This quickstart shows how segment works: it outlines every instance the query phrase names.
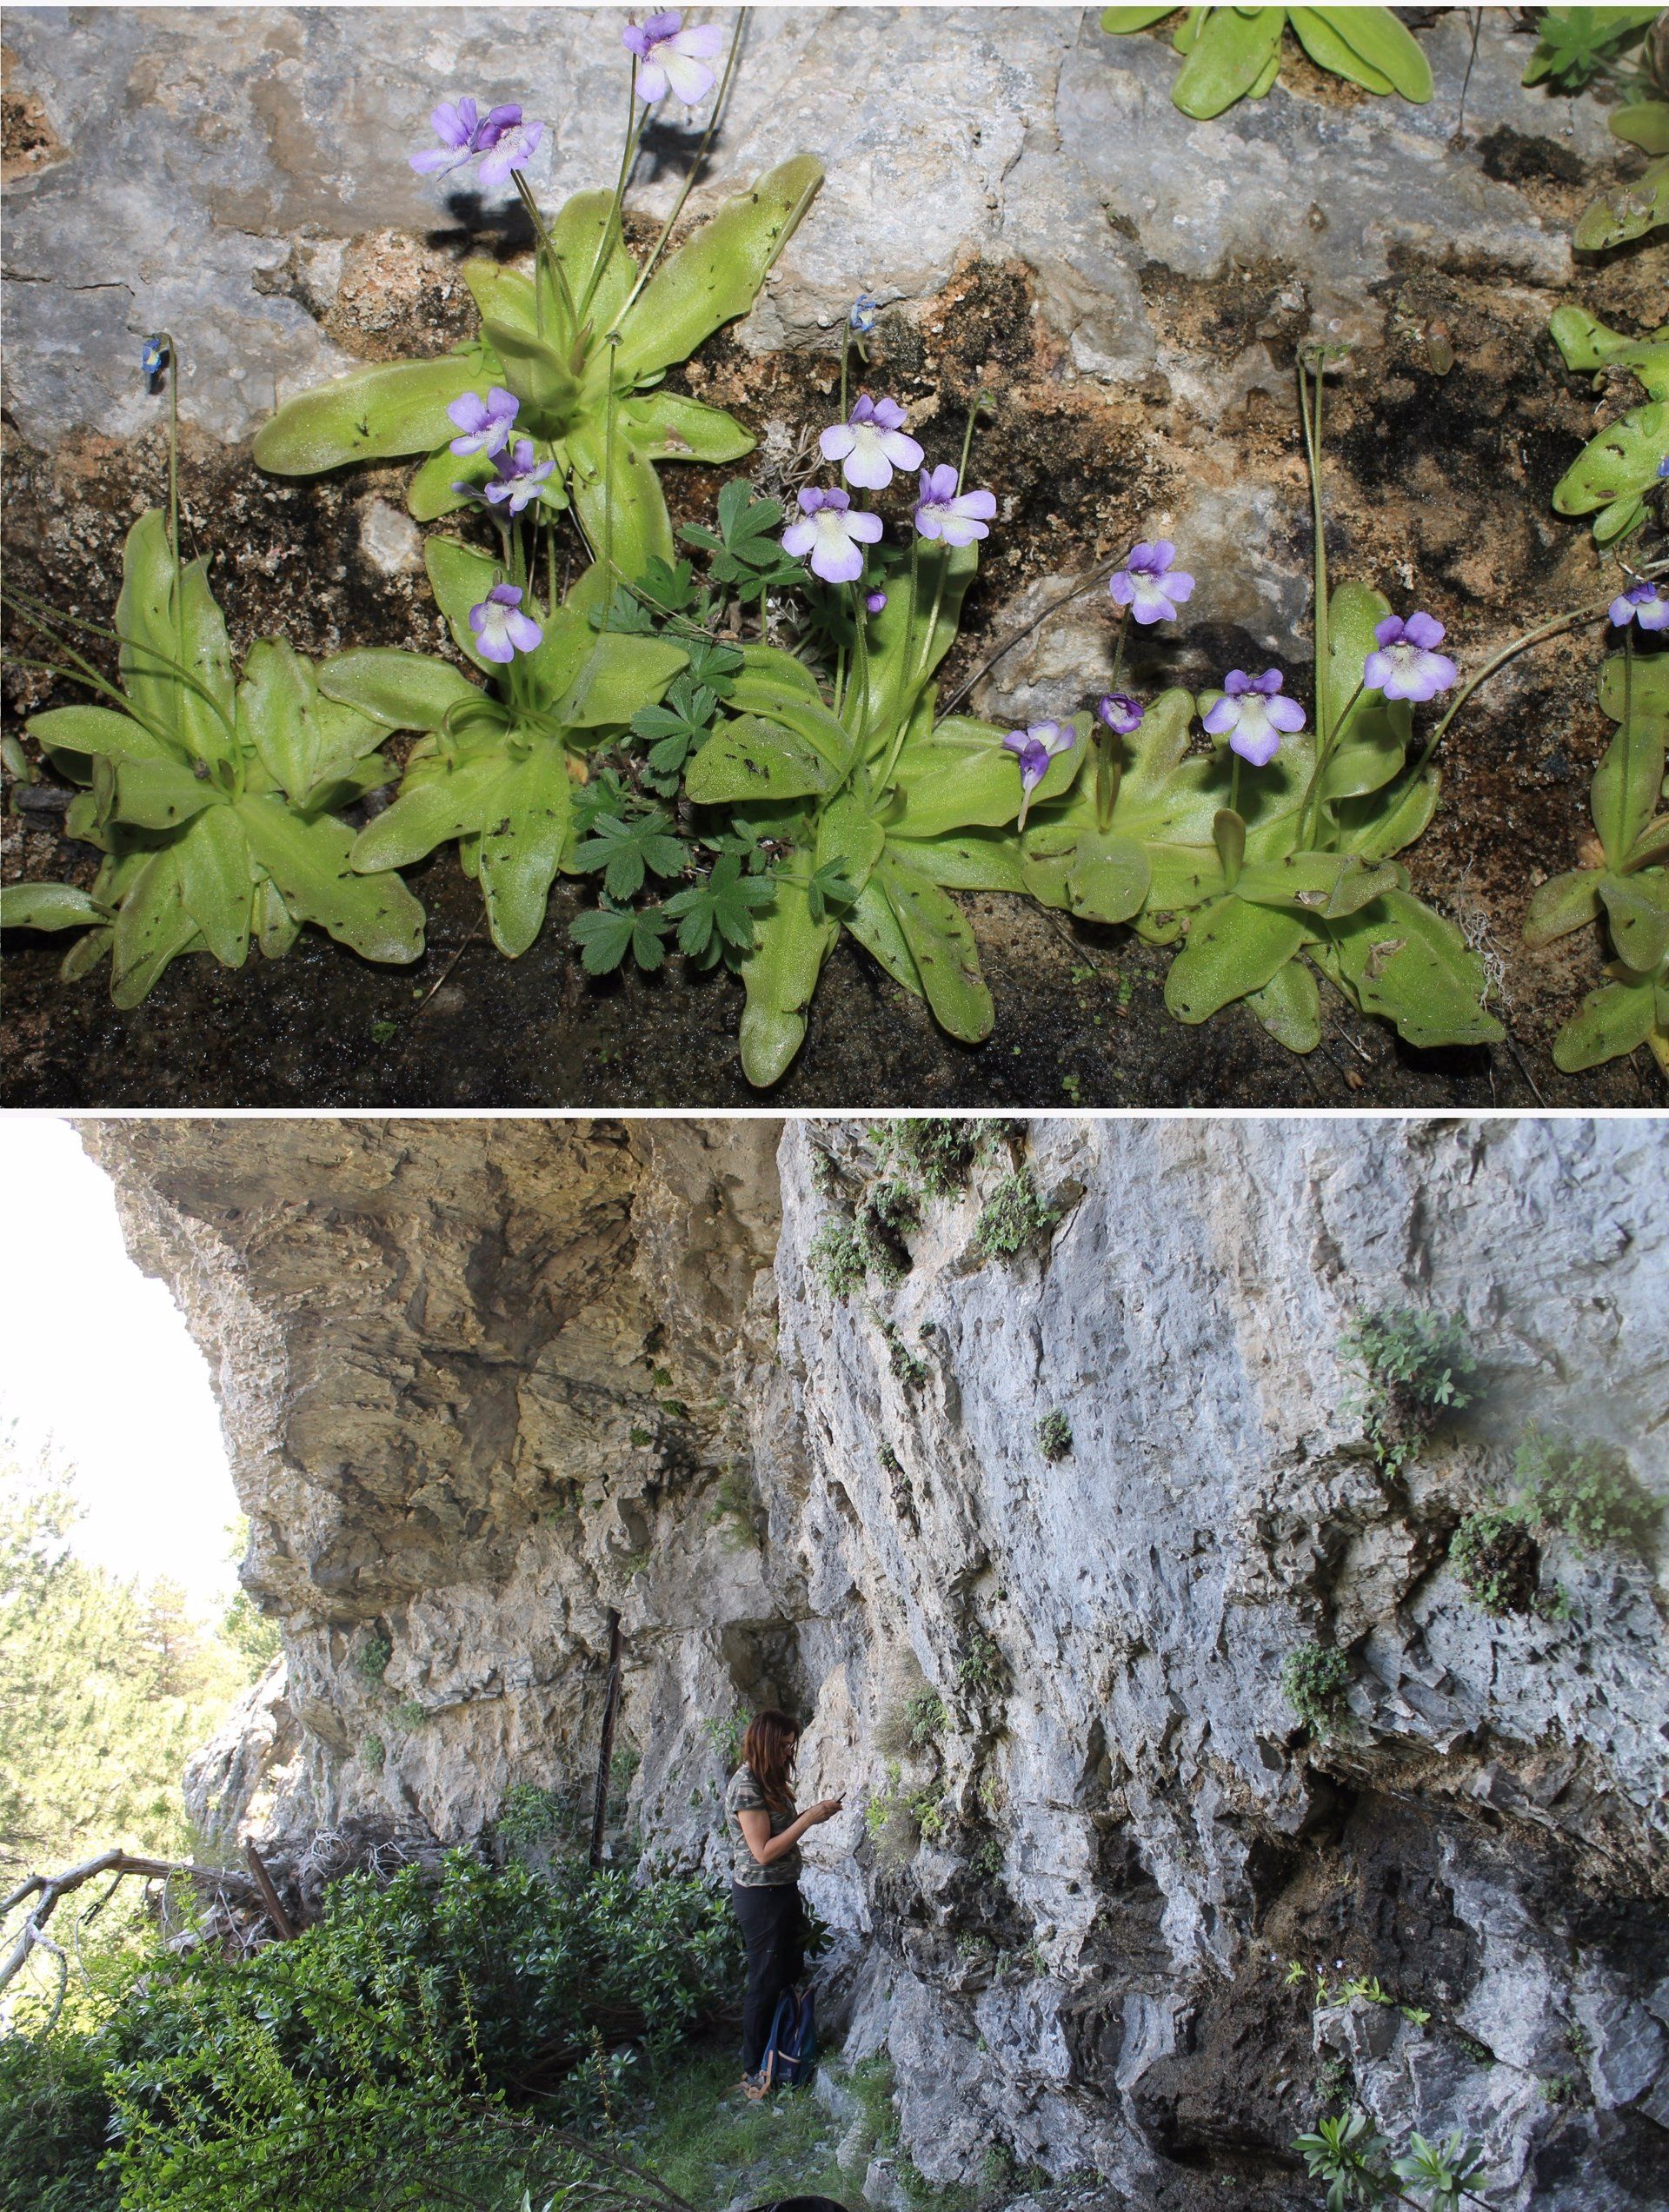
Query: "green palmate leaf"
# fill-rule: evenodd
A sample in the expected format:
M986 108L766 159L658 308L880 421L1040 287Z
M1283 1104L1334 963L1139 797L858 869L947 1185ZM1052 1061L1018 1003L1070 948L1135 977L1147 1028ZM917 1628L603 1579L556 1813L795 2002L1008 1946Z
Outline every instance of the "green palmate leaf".
M329 817L304 821L275 797L247 795L238 802L238 814L253 856L272 878L294 916L314 922L368 959L400 964L417 959L422 948L423 910L397 876L389 872L356 873L349 858L356 840L346 825Z
M756 941L740 968L747 1000L739 1033L744 1076L755 1086L766 1089L781 1079L800 1049L805 1035L807 1013L824 962L840 932L833 918L814 919L804 887L779 877L773 907L758 923Z
M1583 7L1548 8L1540 11L1538 42L1521 80L1526 86L1550 80L1567 92L1581 89L1605 63L1619 55L1634 37L1655 20L1657 10Z
M1607 913L1611 938L1619 957L1628 968L1639 973L1651 974L1669 957L1669 872L1651 868L1624 878L1606 874L1599 877L1599 892Z
M1573 235L1573 243L1579 251L1603 251L1669 224L1669 159L1654 163L1641 178L1631 184L1616 188L1584 212Z
M664 912L679 921L678 947L688 956L698 958L727 945L743 952L751 948L755 940L755 913L772 902L777 889L776 880L743 875L740 856L728 852L717 858L706 880L681 891L665 902Z
M149 759L123 756L115 762L115 811L123 821L143 829L170 829L189 820L209 806L225 803L225 794L212 783L194 774L189 767L166 758Z
M615 374L629 387L688 357L708 335L750 308L768 271L822 180L822 165L811 156L800 156L770 170L748 191L727 203L702 229L662 263L622 320Z
M1565 1073L1575 1073L1631 1053L1652 1039L1656 1025L1655 994L1651 980L1610 981L1587 994L1576 1015L1559 1030L1552 1048L1555 1065Z
M834 789L842 771L810 739L775 721L747 714L719 727L690 762L686 774L686 794L695 804L733 803L827 794Z
M573 788L562 747L549 741L535 746L525 759L510 766L502 782L495 818L482 822L479 848L479 874L490 932L495 945L507 957L516 958L531 946L543 925L550 887L558 870L569 834Z
M1532 896L1522 931L1525 943L1538 948L1598 919L1601 911L1599 890L1600 870L1580 869L1556 876L1539 887Z
M629 952L638 967L648 973L660 969L665 960L665 936L670 926L659 909L615 908L605 906L578 913L569 924L569 940L582 950L582 966L588 973L599 976L620 967Z
M896 781L906 804L895 826L898 834L918 840L969 827L1001 827L1017 819L1022 794L1017 756L1004 747L1002 730L964 717L948 717L906 745L900 757ZM1053 758L1032 799L1035 809L1070 791L1084 764L1088 717L1078 717L1078 742Z
M1434 89L1430 67L1419 44L1390 9L1379 6L1354 6L1308 11L1292 10L1295 21L1299 13L1313 12L1355 55L1373 76L1386 81L1409 103L1421 104L1430 102ZM1349 76L1353 73L1346 69L1339 73Z
M1341 11L1295 8L1287 10L1288 20L1308 56L1318 66L1380 95L1389 94L1393 89L1391 78L1368 63L1334 26L1334 16Z
M682 459L713 465L733 462L753 449L756 441L732 415L685 395L668 391L657 391L624 401L619 416L634 444L648 460Z
M0 927L51 931L109 923L113 910L87 892L68 885L19 882L6 886L0 893Z
M1172 91L1174 105L1197 120L1214 117L1237 101L1253 93L1269 72L1272 62L1278 69L1280 38L1287 12L1282 8L1261 8L1247 11L1224 7L1211 10Z
M321 664L317 671L318 690L389 730L436 731L442 727L450 711L480 703L483 695L454 665L434 657L389 648L368 648L339 654Z
M944 891L914 872L890 847L881 858L874 878L883 890L914 965L922 993L937 1020L951 1034L966 1042L978 1042L989 1033L994 1017L990 995L980 972L977 948L965 917Z
M1586 514L1601 508L1616 508L1619 502L1635 502L1659 481L1659 463L1669 455L1669 399L1644 405L1597 435L1556 485L1553 503L1558 513L1573 515Z
M194 821L179 847L181 900L215 958L229 968L241 968L248 956L253 903L253 861L241 821L231 806L209 807Z
M569 729L628 726L639 709L659 700L674 677L687 665L687 654L680 644L661 637L607 634L599 635L570 683L551 709L556 720Z
M1314 974L1304 959L1294 957L1280 968L1267 984L1247 995L1247 1005L1267 1031L1289 1051L1304 1055L1318 1047L1321 1035L1320 999Z
M1253 905L1232 895L1217 900L1194 920L1184 947L1173 962L1166 980L1166 1006L1180 1020L1200 1023L1225 1006L1266 986L1313 933L1306 922L1285 909Z
M1355 915L1327 926L1327 943L1364 1012L1385 1016L1410 1044L1422 1048L1498 1042L1506 1033L1483 1006L1486 981L1483 962L1455 926L1406 891L1389 891Z
M427 453L456 434L445 410L457 398L496 379L496 367L477 345L431 360L397 363L361 370L289 400L256 435L252 454L258 467L281 475L310 475L351 462Z
M430 756L415 756L400 795L359 834L353 848L353 866L367 874L410 866L424 858L439 845L460 836L476 834L504 813L505 787L512 764L503 750L495 749L449 768Z
M642 888L648 869L666 879L682 875L690 855L673 830L668 816L656 808L628 818L605 814L595 818L591 834L574 848L569 865L578 873L602 872L606 895L620 903L631 900Z

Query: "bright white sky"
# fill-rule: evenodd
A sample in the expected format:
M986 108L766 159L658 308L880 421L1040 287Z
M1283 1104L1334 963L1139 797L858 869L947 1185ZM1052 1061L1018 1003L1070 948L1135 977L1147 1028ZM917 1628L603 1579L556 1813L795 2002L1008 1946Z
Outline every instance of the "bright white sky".
M165 1574L184 1585L196 1610L217 1611L236 1589L228 1527L238 1511L207 1367L167 1289L133 1265L122 1238L109 1179L86 1157L69 1121L14 1113L0 1118L0 1188L9 1231L6 1263L0 1269L0 1420L17 1418L24 1454L50 1437L75 1468L85 1514L74 1541L83 1557L141 1581Z

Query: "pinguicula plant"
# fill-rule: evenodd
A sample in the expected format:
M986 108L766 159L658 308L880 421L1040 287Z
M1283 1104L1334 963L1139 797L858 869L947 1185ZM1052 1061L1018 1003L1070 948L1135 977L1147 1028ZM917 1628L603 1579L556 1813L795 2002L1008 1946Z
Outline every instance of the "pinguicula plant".
M1568 303L1555 311L1549 328L1570 370L1593 373L1597 385L1621 374L1632 377L1647 395L1645 403L1632 407L1596 434L1561 478L1553 495L1555 511L1566 515L1593 515L1593 534L1601 548L1627 540L1648 520L1649 503L1669 470L1669 324L1638 340L1607 328L1586 310Z
M894 980L924 1000L948 1033L970 1043L987 1035L994 1016L971 932L951 889L1021 890L1018 847L1009 831L1031 801L1066 791L1082 766L1082 729L1046 723L1022 734L936 711L935 672L954 639L963 598L997 511L994 494L967 484L978 398L970 410L958 465L927 468L899 404L863 392L849 405L844 355L841 419L821 433L821 450L846 483L803 488L781 541L784 554L806 562L813 634L825 649L825 680L795 657L765 648L736 678L720 724L688 763L685 793L698 807L723 810L734 834L773 853L775 895L740 970L746 993L740 1048L749 1081L775 1083L799 1051L818 977L843 927L849 930ZM859 502L913 479L914 499L903 521L908 547L888 541L881 514Z
M84 930L63 963L66 980L78 979L110 957L112 1000L122 1008L140 1004L177 956L206 951L228 967L242 967L253 941L269 959L283 955L309 920L370 960L409 963L422 951L423 911L396 873L357 874L349 864L354 834L338 813L393 776L379 753L384 726L321 694L314 668L282 638L257 641L236 675L223 614L209 588L205 557L182 565L179 547L176 355L165 333L145 342L141 367L153 389L165 374L170 395L169 513L149 509L129 530L113 629L73 621L18 594L7 601L57 658L20 660L83 687L97 701L35 714L27 727L55 766L82 789L66 814L66 833L104 854L90 891L63 884L15 883L0 894L0 918L7 927ZM63 634L71 629L117 644L117 680L113 683Z
M505 452L522 477L544 469L538 496L550 508L570 503L593 556L611 573L636 579L654 555L671 561L674 539L655 464L668 460L728 463L751 449L753 437L729 415L659 386L722 323L746 312L821 181L821 165L802 155L774 168L669 255L666 249L703 161L736 63L741 15L721 76L711 67L722 40L716 25L685 27L679 10L662 10L622 32L632 74L622 156L613 189L581 192L547 220L528 176L544 142L544 125L512 102L484 111L469 97L441 105L430 118L437 143L411 156L419 173L441 176L469 168L489 190L513 186L535 237L531 274L485 258L467 262L462 273L481 315L480 335L437 358L367 368L291 399L267 422L254 443L257 464L278 475L307 475L356 461L429 455L409 486L409 506L418 520L436 519L502 482ZM624 242L623 204L648 123L666 99L712 103L707 128L675 207L640 263ZM479 442L460 456L457 430Z
M1611 110L1610 127L1614 136L1652 157L1640 176L1603 195L1579 219L1573 241L1580 251L1603 250L1669 224L1669 23L1657 7L1626 9L1583 6L1540 10L1537 45L1522 78L1526 86L1546 82L1551 89L1566 96L1594 83L1622 94L1622 104Z
M1413 103L1429 103L1433 90L1430 68L1416 40L1391 10L1376 4L1332 8L1154 7L1107 8L1100 16L1100 28L1111 37L1142 32L1172 17L1180 17L1171 43L1186 60L1173 88L1174 104L1184 113L1200 120L1215 116L1242 98L1261 98L1272 90L1281 70L1283 33L1290 27L1306 54L1318 67L1380 96L1395 92Z
M1062 801L1041 808L1024 838L1024 885L1042 902L1100 922L1128 922L1152 943L1185 941L1167 977L1166 1005L1180 1020L1195 1023L1241 1000L1280 1042L1303 1053L1320 1038L1320 975L1364 1012L1388 1018L1412 1044L1431 1046L1490 1042L1504 1033L1483 1005L1484 967L1456 926L1416 897L1395 857L1427 826L1439 794L1429 746L1412 762L1413 712L1454 684L1455 664L1439 651L1443 627L1420 609L1400 618L1380 592L1350 581L1330 588L1322 528L1322 358L1311 354L1300 367L1300 400L1313 498L1315 730L1278 668L1227 671L1221 689L1194 698L1172 688L1145 705L1120 690L1127 625L1169 621L1194 588L1168 541L1138 544L1109 585L1120 617L1111 693L1100 702L1094 767ZM1190 751L1190 731L1197 713L1215 751Z
M1573 1073L1647 1046L1669 1075L1669 812L1663 807L1666 741L1669 738L1669 654L1637 652L1634 637L1669 632L1669 603L1656 583L1638 580L1617 596L1608 611L1610 622L1622 635L1623 651L1607 656L1599 686L1599 706L1618 727L1593 779L1591 805L1599 849L1599 863L1554 876L1532 898L1524 928L1525 942L1536 947L1603 919L1612 957L1606 978L1554 1038L1555 1065Z

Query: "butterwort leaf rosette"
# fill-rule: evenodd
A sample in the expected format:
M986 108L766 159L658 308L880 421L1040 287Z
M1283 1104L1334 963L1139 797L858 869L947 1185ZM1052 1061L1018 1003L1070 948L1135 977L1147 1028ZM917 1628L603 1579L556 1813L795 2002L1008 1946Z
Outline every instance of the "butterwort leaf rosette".
M1534 892L1524 926L1524 940L1533 948L1602 921L1608 951L1604 980L1553 1039L1553 1057L1562 1072L1574 1073L1646 1046L1669 1074L1669 812L1662 805L1666 744L1669 741L1669 654L1619 653L1607 656L1598 694L1602 711L1618 726L1592 781L1591 809L1602 858L1599 864L1555 875Z
M120 637L118 683L95 703L37 713L27 726L55 767L82 788L69 807L65 831L104 855L90 891L25 882L7 887L0 910L5 927L83 929L63 965L66 980L87 975L108 956L112 1000L122 1008L139 1005L177 957L207 953L229 968L242 967L253 942L269 959L283 956L309 921L370 960L408 963L422 951L423 909L388 867L359 874L349 863L355 834L338 813L393 777L380 753L387 726L322 694L314 667L278 638L252 645L238 677L203 558L178 566L162 514L150 510L129 530L114 627Z
M512 579L488 553L439 534L425 546L430 584L456 644L485 683L441 659L383 648L343 653L321 666L320 689L386 732L418 731L396 799L361 832L351 851L354 867L370 873L414 865L446 843L456 843L463 872L479 883L493 943L510 958L528 950L544 923L550 889L559 872L574 870L574 793L589 779L597 753L624 736L635 715L659 702L688 656L669 638L600 629L608 601L602 570L588 568L559 605L540 606L525 575Z
M1099 922L1127 922L1149 943L1182 945L1167 978L1167 1006L1181 1020L1201 1021L1242 1000L1276 1040L1297 1052L1313 1049L1321 1037L1320 976L1417 1045L1486 1043L1502 1033L1483 1006L1483 966L1454 925L1413 896L1394 856L1420 835L1437 802L1436 771L1411 767L1412 707L1366 683L1369 656L1388 650L1378 634L1393 617L1381 595L1347 581L1329 595L1327 665L1314 673L1326 717L1326 749L1281 681L1234 672L1240 681L1198 700L1177 688L1147 701L1134 731L1120 732L1123 706L1107 722L1120 748L1111 808L1101 820L1094 778L1084 776L1064 800L1034 809L1023 841L1025 887L1041 902ZM1224 741L1203 754L1192 739L1199 718ZM1232 789L1244 840L1221 835Z
M849 494L812 488L782 541L829 584L825 608L848 673L842 689L825 685L801 661L767 645L748 647L714 732L688 765L686 798L775 851L773 904L757 918L756 941L740 966L746 997L739 1040L745 1074L761 1088L780 1080L801 1046L818 977L845 929L954 1037L974 1043L988 1033L994 1016L971 930L954 894L958 890L1022 890L1014 827L1023 803L1063 794L1081 768L1086 717L1027 787L1002 729L961 714L938 715L934 674L956 635L964 596L978 567L977 537L919 536L914 561L873 534L854 540ZM983 537L987 523L979 510L966 518Z
M646 273L623 240L613 192L590 190L573 196L545 226L529 270L485 258L466 261L462 273L480 316L479 333L439 357L366 368L287 400L255 440L256 463L278 475L310 475L351 462L428 455L408 491L411 513L425 521L453 511L492 482L510 422L551 471L541 496L551 507L570 499L590 545L629 579L642 578L653 559L675 560L673 535L655 467L667 460L722 464L749 452L755 440L731 415L690 397L656 388L715 330L748 310L822 179L820 163L801 155L770 170ZM523 178L542 125L513 103L482 115L477 102L445 103L431 118L440 143L412 158L427 173L442 176L470 162L489 190ZM646 98L659 73L674 91L684 69L710 75L700 56L705 30L650 38L636 76Z
M1669 454L1669 324L1643 337L1632 337L1607 328L1585 309L1569 305L1557 309L1548 326L1570 370L1593 373L1598 383L1615 370L1625 370L1645 392L1647 399L1597 432L1562 476L1552 495L1555 511L1566 515L1591 515L1593 540L1603 548L1630 537L1646 520L1647 497L1658 489Z

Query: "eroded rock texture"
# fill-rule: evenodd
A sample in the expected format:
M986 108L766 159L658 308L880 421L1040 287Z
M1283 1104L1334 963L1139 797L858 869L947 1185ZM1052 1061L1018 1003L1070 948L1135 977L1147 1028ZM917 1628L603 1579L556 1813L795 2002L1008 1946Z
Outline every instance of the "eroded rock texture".
M1546 326L1566 299L1631 329L1660 320L1666 257L1652 240L1605 260L1573 256L1568 237L1582 206L1640 162L1608 133L1605 108L1519 84L1529 40L1497 10L1447 10L1420 31L1437 82L1428 107L1370 98L1293 56L1270 96L1196 124L1171 104L1177 58L1160 39L1104 37L1093 8L756 10L732 101L688 207L694 217L792 150L821 156L828 179L752 314L674 378L739 415L760 441L752 472L779 490L839 391L838 332L858 291L882 303L869 375L908 405L931 462L954 462L975 394L989 395L974 464L1001 500L947 691L1137 535L1174 537L1200 581L1185 631L1140 639L1127 673L1143 692L1276 661L1307 687L1309 522L1293 370L1302 340L1350 342L1330 401L1329 530L1334 570L1436 611L1470 666L1532 622L1595 595L1588 532L1551 514L1551 489L1585 439L1632 394L1563 374ZM416 179L407 161L441 98L519 99L551 124L535 179L550 202L614 176L622 92L621 13L590 10L18 10L7 30L9 548L16 585L91 621L108 620L124 531L165 487L164 405L141 387L141 335L168 327L183 354L183 500L191 542L212 550L236 646L280 628L305 652L376 644L444 651L397 465L303 482L262 476L243 443L276 400L361 362L439 352L472 326L462 262L529 243L512 196ZM1460 922L1487 954L1511 1049L1418 1054L1330 998L1327 1050L1296 1061L1238 1007L1200 1030L1179 1029L1160 1000L1167 961L1120 931L1068 929L1010 897L969 898L1000 1017L983 1052L961 1051L848 939L832 959L785 1104L1459 1104L1654 1102L1659 1081L1646 1060L1561 1077L1546 1047L1599 972L1599 932L1530 955L1517 940L1534 884L1577 861L1592 768L1610 731L1592 695L1598 641L1586 637L1516 663L1482 694L1447 753L1446 807L1411 857L1417 888ZM61 944L19 947L10 999L10 1099L23 1105L728 1106L751 1102L736 1066L735 983L584 982L565 933L576 894L559 887L545 936L514 965L469 942L479 901L449 856L415 873L432 948L416 974L366 968L310 933L280 967L178 962L144 1010L121 1017L56 980ZM1087 707L1112 678L1112 610L1094 590L1033 632L973 693L975 708L1004 723ZM667 110L650 134L632 194L636 240L672 209L700 135ZM38 812L5 827L7 874L90 874L91 856ZM677 521L709 520L721 471L663 471ZM13 710L43 704L42 681L16 671Z
M1660 2204L1669 2186L1669 1943L1664 1574L1616 1549L1543 1540L1538 1609L1495 1617L1467 1597L1446 1561L1460 1515L1504 1494L1526 1425L1620 1446L1658 1497L1669 1492L1669 1231L1661 1133L1635 1123L1120 1124L1057 1120L992 1133L966 1191L928 1200L896 1243L899 1278L837 1297L816 1264L819 1234L866 1204L879 1164L857 1125L741 1123L101 1125L86 1139L116 1177L132 1248L174 1285L216 1370L255 1540L244 1578L284 1624L289 1718L263 1703L280 1774L263 1830L281 1858L324 1829L471 1838L521 1781L589 1803L612 1607L624 1629L617 1848L721 1873L728 1724L768 1697L808 1716L801 1793L843 1792L848 1810L811 1840L808 1887L841 1935L828 2006L854 2052L890 2049L912 2155L934 2179L970 2175L998 2143L1057 2174L1094 2167L1114 2205L1309 2204L1286 2145L1323 2093L1353 2089L1385 2122L1480 2135L1501 2206L1605 2212ZM1475 1399L1391 1477L1366 1449L1338 1338L1361 1305L1408 1301L1461 1314L1481 1364ZM1330 1738L1309 1738L1281 1692L1284 1657L1311 1639L1349 1654L1347 1710ZM1055 1220L1012 1259L981 1256L981 1209L1018 1159ZM223 1745L201 1768L203 1812L236 1829L259 1764ZM1383 1993L1319 2003L1291 1960Z

